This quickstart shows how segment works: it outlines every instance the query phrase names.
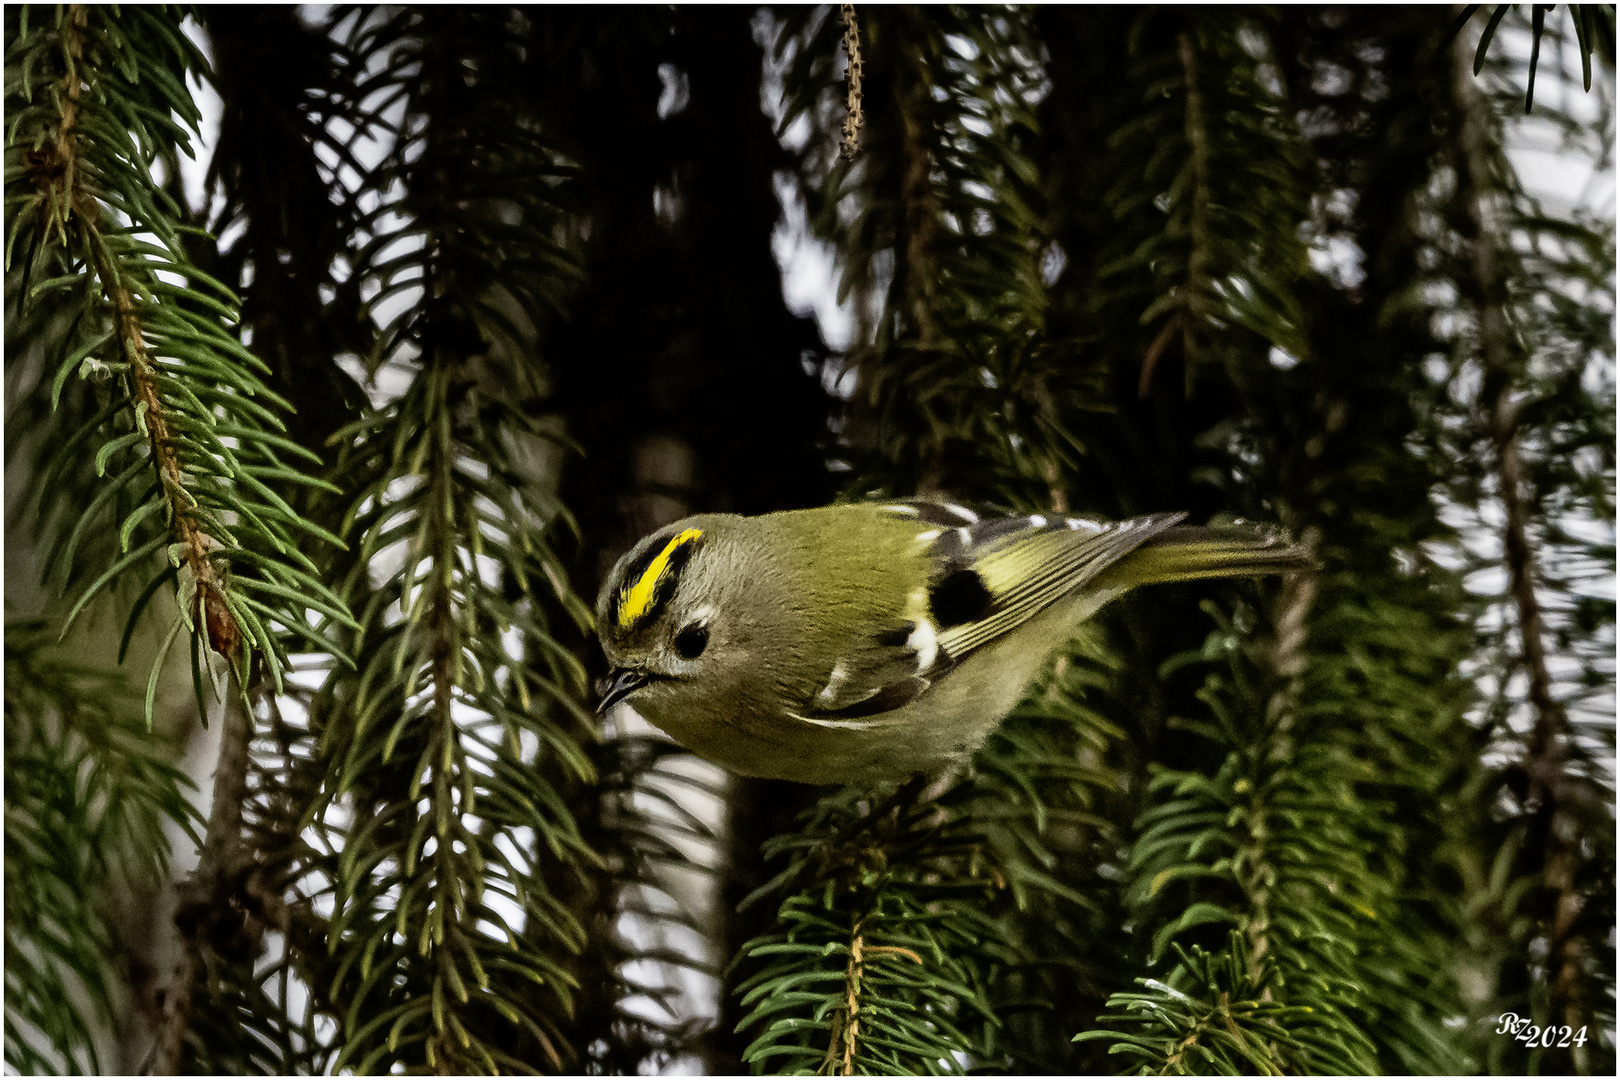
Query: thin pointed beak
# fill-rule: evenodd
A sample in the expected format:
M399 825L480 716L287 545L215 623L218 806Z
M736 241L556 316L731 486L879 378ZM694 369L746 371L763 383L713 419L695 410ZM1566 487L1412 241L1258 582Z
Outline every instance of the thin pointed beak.
M602 715L612 706L649 681L651 677L648 673L625 668L613 669L606 678L598 682L596 689L603 696L596 709L597 715Z

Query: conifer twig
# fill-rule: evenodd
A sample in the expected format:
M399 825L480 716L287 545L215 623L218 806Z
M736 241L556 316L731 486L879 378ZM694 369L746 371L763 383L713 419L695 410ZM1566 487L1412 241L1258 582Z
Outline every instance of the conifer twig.
M863 938L858 920L852 934L845 976L846 1007L841 1028L841 1075L847 1076L854 1075L859 1033L859 1016L861 981L863 962Z
M1453 92L1460 119L1458 167L1471 231L1472 290L1478 316L1478 355L1485 374L1480 394L1485 430L1493 449L1498 492L1503 512L1503 555L1520 630L1522 661L1528 681L1527 697L1536 717L1524 748L1524 768L1529 783L1524 803L1534 816L1534 830L1541 856L1540 876L1552 899L1548 930L1547 985L1551 1022L1577 1028L1582 1025L1583 944L1573 929L1585 901L1574 881L1579 856L1558 826L1567 813L1559 797L1568 759L1569 721L1562 704L1553 697L1544 637L1542 606L1536 590L1534 558L1529 535L1530 510L1525 495L1526 478L1520 451L1520 428L1516 386L1523 367L1522 347L1511 324L1506 257L1501 248L1487 184L1493 171L1483 113L1487 106L1473 83L1465 42L1459 37L1453 45ZM1571 1055L1578 1068L1587 1051L1575 1046Z
M860 151L859 136L864 122L863 100L863 62L861 54L859 28L853 3L840 4L840 19L845 28L842 44L847 60L846 76L847 90L847 115L842 128L844 137L839 151L845 160L853 161Z
M62 77L60 122L51 152L31 154L29 161L38 188L53 210L65 240L70 223L110 311L119 353L127 365L139 422L144 426L154 466L169 505L171 529L181 554L196 583L197 610L207 630L210 647L235 664L243 634L226 601L223 586L207 553L212 543L197 523L169 419L167 405L158 387L153 359L147 346L135 297L102 233L100 204L79 161L78 142L79 104L84 85L84 45L89 23L86 5L69 5L62 22L65 52L72 59Z

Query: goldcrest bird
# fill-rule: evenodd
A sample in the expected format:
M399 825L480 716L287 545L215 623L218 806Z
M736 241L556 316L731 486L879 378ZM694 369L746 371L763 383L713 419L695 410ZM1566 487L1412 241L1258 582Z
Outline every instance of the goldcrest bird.
M1017 703L1044 663L1096 609L1138 584L1278 572L1310 565L1308 555L1276 530L1245 524L1196 528L1178 525L1183 514L1156 514L1115 522L1044 515L984 518L960 506L923 500L845 505L748 517L720 514L691 516L645 537L615 565L597 601L598 632L612 672L602 684L601 713L622 701L686 748L737 773L817 783L867 783L950 769L964 762Z

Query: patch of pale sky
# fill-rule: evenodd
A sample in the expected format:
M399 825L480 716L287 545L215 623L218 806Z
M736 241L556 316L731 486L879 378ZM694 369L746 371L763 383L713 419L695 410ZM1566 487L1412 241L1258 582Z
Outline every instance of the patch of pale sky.
M784 301L795 314L815 316L827 347L835 352L848 351L853 339L853 303L847 300L840 302L837 297L836 247L812 234L808 223L805 203L792 178L787 173L777 173L774 179L775 192L782 208L782 217L772 234L772 249L782 275Z

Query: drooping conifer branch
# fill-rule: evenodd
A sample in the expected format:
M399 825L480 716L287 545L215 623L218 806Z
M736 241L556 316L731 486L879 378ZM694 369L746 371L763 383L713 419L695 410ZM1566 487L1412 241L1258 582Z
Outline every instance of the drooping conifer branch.
M862 1052L861 1009L865 995L864 980L868 955L889 955L906 958L919 965L925 962L914 950L901 946L868 944L863 928L863 918L856 916L846 948L848 958L844 972L844 1003L842 1008L832 1010L829 1019L829 1044L821 1073L852 1076L857 1074L856 1063Z
M1139 397L1148 397L1157 360L1173 336L1179 332L1185 363L1190 366L1199 355L1198 339L1207 318L1210 252L1210 153L1204 97L1200 82L1197 46L1188 30L1184 28L1177 31L1176 44L1184 91L1184 131L1188 149L1189 185L1184 197L1187 201L1187 250L1185 280L1178 288L1180 301L1144 354L1138 390Z
M28 1075L96 1074L129 1069L130 1056L120 1053L109 1062L98 1052L117 1022L118 993L129 942L120 931L118 915L103 892L109 878L137 891L159 889L171 870L167 828L191 834L201 824L186 795L187 777L170 761L171 745L145 731L140 694L116 673L65 655L54 647L55 631L41 621L7 621L5 628L5 1033L7 1066ZM44 1033L48 1047L36 1041L35 1033Z
M1474 82L1464 41L1459 36L1452 48L1453 100L1457 116L1459 191L1467 216L1471 279L1464 283L1477 320L1476 354L1482 370L1478 412L1490 447L1502 517L1502 551L1519 632L1520 654L1534 720L1524 744L1522 764L1527 783L1523 801L1532 818L1532 838L1527 850L1539 856L1540 877L1551 899L1545 916L1548 1009L1553 1022L1577 1030L1590 1020L1585 996L1584 943L1574 928L1586 900L1575 881L1581 859L1563 822L1569 815L1562 798L1572 732L1564 706L1554 697L1545 640L1543 605L1538 592L1535 554L1530 535L1531 511L1528 504L1518 403L1528 357L1514 323L1509 287L1512 254L1503 241L1506 225L1500 212L1502 166L1494 159L1487 104ZM1574 1047L1572 1060L1585 1061L1585 1047Z
M576 980L569 969L585 932L561 899L564 881L594 861L561 791L590 791L591 767L583 751L582 670L550 633L548 611L582 622L587 618L549 546L550 528L565 519L548 490L516 467L513 443L549 434L531 415L538 369L532 332L572 267L572 253L556 246L564 221L556 185L567 175L559 156L509 98L523 39L504 11L357 13L345 36L356 53L390 65L386 89L404 99L407 131L376 164L372 183L399 183L400 198L357 245L351 259L371 298L403 294L399 308L378 307L372 364L414 370L408 391L343 431L348 529L358 538L344 584L367 619L354 673L333 672L312 710L324 780L310 813L327 833L317 865L332 883L335 935L332 999L345 1025L337 1067L366 1071L399 1066L448 1072L567 1069L585 1049L569 1045L560 1025L573 1007ZM337 799L365 808L352 819L326 816ZM502 195L487 202L465 197L485 187Z
M1277 685L1265 703L1267 726L1273 746L1266 753L1284 761L1292 756L1292 731L1301 691L1301 680L1308 662L1306 644L1309 633L1309 614L1318 587L1313 572L1297 572L1286 577L1274 603L1274 629L1269 654L1265 656ZM1250 835L1250 853L1243 861L1245 869L1241 876L1250 906L1245 928L1250 977L1258 979L1271 951L1270 881L1276 875L1266 848L1265 809L1258 803L1266 796L1256 789L1250 811L1251 820L1258 823ZM1270 1000L1270 986L1263 991L1264 1000Z
M30 172L65 243L71 234L73 249L87 259L114 330L115 350L129 379L136 425L144 430L154 468L164 491L173 538L196 584L197 611L188 614L206 627L210 647L235 665L242 633L226 601L224 587L208 554L211 543L192 513L198 499L189 493L179 443L171 431L168 402L160 389L153 359L145 341L133 285L107 242L99 193L89 185L96 170L80 160L80 100L84 90L86 38L88 31L88 7L69 4L59 26L61 48L68 58L56 93L60 104L59 122L50 137L51 150L29 154Z
M157 1029L153 1061L161 1071L182 1067L195 1001L217 942L241 922L236 868L243 864L241 815L253 722L241 698L252 666L279 688L289 638L332 647L314 619L352 622L340 600L314 576L315 562L298 548L297 533L335 542L331 534L299 518L269 483L321 485L280 458L287 452L318 462L317 456L283 437L284 423L262 401L286 408L253 374L266 368L232 336L238 304L230 290L195 267L181 239L183 212L152 179L157 159L177 160L200 116L182 87L205 70L201 57L179 28L180 12L160 8L119 10L72 5L16 42L36 85L23 78L11 136L24 149L22 178L35 192L11 224L12 252L21 252L25 275L53 272L34 292L79 297L78 334L65 341L53 389L53 403L76 367L118 375L119 395L72 440L104 439L95 461L104 486L84 508L58 561L67 584L77 576L72 551L84 539L113 563L78 593L62 632L126 570L150 570L151 557L167 546L169 564L150 579L127 618L122 648L127 647L145 604L171 579L180 611L146 681L149 724L163 658L187 629L198 709L207 715L206 683L226 700L224 750L214 777L213 809L195 873L178 889L182 958ZM106 520L109 506L125 506L122 520ZM143 473L151 485L131 501Z
M247 928L240 892L244 868L253 858L242 847L243 808L246 800L253 716L235 694L225 704L220 754L215 770L209 821L196 870L179 885L175 924L180 928L183 947L178 967L166 992L148 1071L154 1075L178 1075L184 1071L197 997L207 992L209 950L246 930L254 944L250 951L256 957L258 933Z

